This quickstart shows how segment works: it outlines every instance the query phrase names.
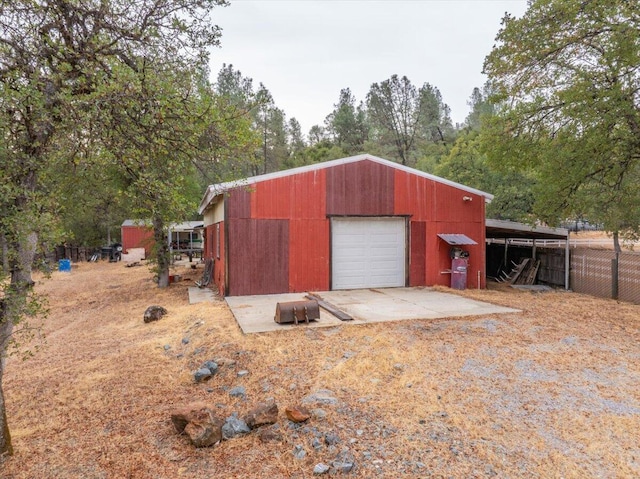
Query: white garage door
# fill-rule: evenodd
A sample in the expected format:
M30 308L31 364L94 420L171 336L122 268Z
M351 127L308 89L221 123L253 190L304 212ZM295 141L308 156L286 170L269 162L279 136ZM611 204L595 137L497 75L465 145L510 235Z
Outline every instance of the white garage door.
M332 289L347 289L381 287L401 287L405 285L406 237L405 218L333 218L331 226L332 236Z

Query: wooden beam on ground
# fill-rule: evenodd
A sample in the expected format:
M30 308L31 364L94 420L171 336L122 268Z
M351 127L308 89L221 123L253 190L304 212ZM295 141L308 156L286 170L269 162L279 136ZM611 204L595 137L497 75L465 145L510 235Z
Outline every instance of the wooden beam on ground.
M310 293L306 295L306 299L312 299L317 301L319 306L323 309L327 311L342 321L349 321L353 320L353 317L338 308L334 305L324 300L318 295L314 293Z

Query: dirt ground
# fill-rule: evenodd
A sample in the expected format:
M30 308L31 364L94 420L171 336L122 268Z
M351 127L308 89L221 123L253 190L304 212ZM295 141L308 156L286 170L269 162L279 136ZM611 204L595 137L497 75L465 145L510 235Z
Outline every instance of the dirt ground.
M331 469L326 475L365 478L431 477L586 478L640 477L640 307L563 292L533 293L501 288L461 293L472 298L523 310L519 313L439 320L417 320L359 326L346 324L328 329L305 329L244 336L224 302L188 305L187 290L202 271L182 270L185 280L158 291L147 268L104 263L74 265L71 273L55 272L51 279L37 281L37 290L49 298L50 314L43 327L46 338L31 359L8 358L4 386L16 454L0 465L0 477L5 479L70 478L312 478L316 463L331 465L339 457L351 457L356 465L348 475ZM241 416L254 405L272 397L280 407L278 426L283 440L262 444L256 432L197 450L171 426L170 411L192 401L207 401L225 418L235 412ZM308 423L297 426L287 420L283 410L322 388L330 390L338 403L319 406ZM207 359L220 359L221 372L206 383L195 384L192 373ZM143 324L143 312L152 303L166 307L170 314L156 323ZM246 398L230 397L230 388L245 386Z

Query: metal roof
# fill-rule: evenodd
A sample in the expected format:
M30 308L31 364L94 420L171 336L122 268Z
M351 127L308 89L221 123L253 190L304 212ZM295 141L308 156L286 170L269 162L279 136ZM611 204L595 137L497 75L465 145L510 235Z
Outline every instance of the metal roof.
M205 226L202 220L197 221L189 221L178 223L171 223L168 228L173 231L191 231L195 229L202 228ZM144 227L151 228L152 226L151 221L147 220L136 220L128 219L123 222L121 226L125 227L129 226L140 227Z
M171 223L170 230L176 232L184 232L191 231L195 229L203 228L205 224L201 221L188 221L180 223Z
M381 158L367 154L362 154L354 156L320 163L319 163L247 178L245 179L210 185L207 189L201 202L199 208L199 214L202 214L215 197L231 189L238 187L251 185L260 182L298 174L330 168L335 166L367 160L403 171L411 174L429 179L439 183L445 184L467 192L485 197L485 202L490 202L495 197L490 194L443 178Z
M140 226L147 227L151 227L151 222L147 220L142 220L126 219L128 220L124 220L121 226L124 227L133 226L137 227Z
M437 236L444 240L446 242L451 245L475 245L478 243L464 234L438 234Z
M568 230L563 228L553 228L545 226L531 225L516 222L491 219L486 219L486 238L494 238L507 239L511 238L526 239L555 239L566 240L569 234Z

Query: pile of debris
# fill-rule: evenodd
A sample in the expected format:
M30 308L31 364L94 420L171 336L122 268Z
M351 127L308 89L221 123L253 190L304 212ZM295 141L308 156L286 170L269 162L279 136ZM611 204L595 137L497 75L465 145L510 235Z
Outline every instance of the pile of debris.
M512 285L531 285L535 284L536 279L540 264L539 260L528 258L523 258L519 264L512 261L513 267L509 274L502 272L497 280L498 282L505 283Z

